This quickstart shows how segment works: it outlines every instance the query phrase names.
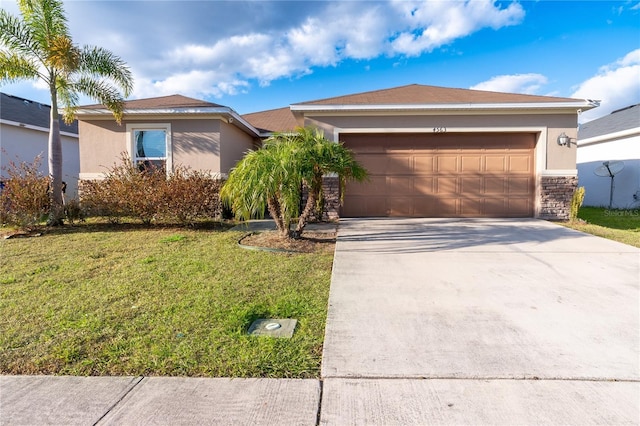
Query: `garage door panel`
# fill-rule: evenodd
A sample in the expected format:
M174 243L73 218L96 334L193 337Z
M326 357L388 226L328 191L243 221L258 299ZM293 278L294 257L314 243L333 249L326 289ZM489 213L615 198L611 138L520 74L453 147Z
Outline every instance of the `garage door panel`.
M474 177L465 177L461 178L461 187L460 192L462 195L471 194L476 195L482 193L482 179L480 176Z
M483 215L483 199L479 198L465 198L461 200L461 210L460 215L467 217L475 217Z
M508 199L504 198L484 198L484 215L491 217L504 215L505 211L507 211L508 203L507 204Z
M484 194L494 195L497 194L506 194L506 177L484 177Z
M525 217L534 215L534 158L535 134L449 134L443 135L407 134L343 135L346 147L354 150L357 158L369 172L370 180L363 184L348 183L345 195L345 204L341 212L343 216L380 216L473 217L487 216L494 217ZM374 146L367 146L369 140Z
M436 158L436 173L449 173L458 171L458 155L441 155Z
M481 172L482 168L482 157L479 155L464 155L461 160L461 173L477 173Z
M386 190L388 194L405 195L413 195L413 178L409 176L388 176L386 179Z
M455 177L445 177L441 178L436 178L436 193L445 195L449 194L453 194L457 193L457 183L458 179Z
M416 196L433 194L436 192L434 188L435 179L429 176L425 177L426 176L416 176L413 183L414 193Z
M365 169L372 171L376 171L377 173L384 174L388 160L384 155L376 154L359 154L354 157Z
M413 197L387 197L387 208L389 216L413 216Z
M386 167L386 174L412 174L412 166L413 160L411 154L392 154L386 156L388 160Z
M531 200L528 198L510 198L507 200L508 204L508 209L510 216L515 217L526 217L530 216L530 212L533 208Z
M485 172L494 172L502 173L506 171L506 161L505 156L485 156Z
M414 156L414 167L413 172L419 174L429 174L433 173L434 169L434 157L430 155L422 155L418 154Z
M522 173L527 173L531 172L531 160L530 156L522 155L511 155L509 158L509 172Z
M515 195L527 195L531 193L532 189L532 179L528 177L510 177L508 180L508 191L510 196Z

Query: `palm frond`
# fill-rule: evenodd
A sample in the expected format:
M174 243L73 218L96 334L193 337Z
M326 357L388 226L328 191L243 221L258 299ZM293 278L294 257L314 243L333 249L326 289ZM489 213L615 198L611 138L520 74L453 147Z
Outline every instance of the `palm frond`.
M26 56L39 58L40 62L44 62L45 57L42 53L42 50L33 36L33 30L24 22L18 18L8 13L4 10L0 10L0 43L10 51Z
M39 75L39 69L37 64L29 58L16 53L14 53L2 50L0 53L0 81L5 82L13 82L25 79L36 79Z
M50 48L51 40L58 36L65 36L70 38L70 34L62 2L58 0L19 0L18 4L25 23L31 30L34 39L43 52L48 52Z
M92 76L95 78L107 78L111 80L122 89L125 98L129 96L133 89L133 78L130 70L122 59L105 49L99 47L85 46L82 50L79 71L84 74Z
M83 76L77 81L73 83L72 88L75 91L86 95L97 100L113 113L116 120L120 124L124 110L124 100L120 92L112 85L108 82L103 80L97 80L87 76Z

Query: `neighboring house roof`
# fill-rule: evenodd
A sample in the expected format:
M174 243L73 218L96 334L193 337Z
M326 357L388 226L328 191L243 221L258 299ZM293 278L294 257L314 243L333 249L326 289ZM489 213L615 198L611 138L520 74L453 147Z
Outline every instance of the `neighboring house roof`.
M0 119L5 123L10 123L18 125L25 125L32 126L44 129L49 129L50 125L50 106L16 96L0 93ZM66 124L61 119L60 126L61 132L69 133L74 135L78 135L78 124L76 119L70 126Z
M636 128L640 128L640 104L630 106L614 111L608 115L588 122L581 125L578 132L578 139L583 140L600 136L612 134L629 130Z
M574 112L579 109L586 110L598 106L597 101L568 98L495 92L414 84L398 87L329 98L293 104L285 108L247 114L242 117L258 128L269 132L291 130L303 121L302 117L303 113L343 113L383 111L387 112L424 111L503 111L511 112L515 109L540 111L545 110Z

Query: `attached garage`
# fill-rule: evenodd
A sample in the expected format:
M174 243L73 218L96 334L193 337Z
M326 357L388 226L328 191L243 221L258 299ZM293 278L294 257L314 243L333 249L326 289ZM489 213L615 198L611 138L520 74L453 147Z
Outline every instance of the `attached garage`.
M249 114L243 117L267 136L272 132L289 132L300 126L320 129L328 139L346 144L370 173L370 181L362 184L349 183L341 195L337 176L325 176L325 217L333 219L340 217L532 217L556 220L568 219L572 196L577 185L576 152L577 119L579 114L598 105L597 101L441 87L414 84L293 104L286 108Z
M370 180L365 183L350 183L346 188L341 217L389 216L422 217L531 217L534 213L535 190L534 173L534 151L536 135L525 133L485 133L479 134L447 133L417 134L342 134L340 140L356 154L356 158L370 172Z

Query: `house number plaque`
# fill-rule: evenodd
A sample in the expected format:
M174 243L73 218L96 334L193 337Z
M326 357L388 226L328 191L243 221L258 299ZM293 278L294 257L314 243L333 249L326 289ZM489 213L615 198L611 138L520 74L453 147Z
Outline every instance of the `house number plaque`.
M447 131L446 127L434 127L433 130L434 133L445 133Z

